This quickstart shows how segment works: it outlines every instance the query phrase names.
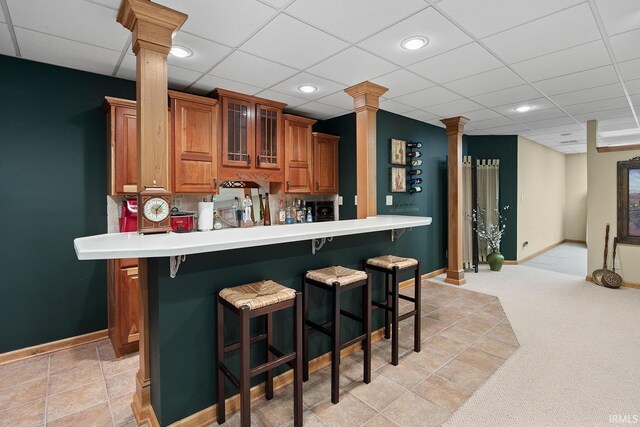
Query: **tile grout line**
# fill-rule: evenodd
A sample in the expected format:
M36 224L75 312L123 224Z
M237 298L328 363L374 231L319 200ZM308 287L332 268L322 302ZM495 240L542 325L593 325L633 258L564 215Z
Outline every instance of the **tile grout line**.
M49 354L48 357L47 378L45 393L44 417L44 426L48 425L47 424L48 418L48 405L49 391L49 387L51 372L51 354Z
M112 407L108 389L106 385L106 380L103 367L102 364L102 360L100 354L100 352L97 345L96 346L96 351L98 358L100 369L102 376L102 380L105 393L108 407L112 422L114 427L116 426L115 420Z

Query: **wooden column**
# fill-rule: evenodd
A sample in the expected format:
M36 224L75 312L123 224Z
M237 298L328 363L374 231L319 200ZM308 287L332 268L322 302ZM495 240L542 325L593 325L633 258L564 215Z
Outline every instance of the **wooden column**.
M354 110L356 114L356 137L357 179L357 218L361 219L377 215L376 178L376 115L379 104L379 97L387 92L388 88L366 81L346 89L346 93L354 98Z
M169 190L169 173L168 104L167 55L171 49L173 36L187 19L187 15L146 0L123 0L116 20L132 32L132 45L136 60L137 130L138 192L149 186L157 186ZM146 260L141 259L139 267L140 275L140 303L141 313L139 343L140 369L136 376L136 391L133 397L132 408L138 424L149 421L150 413L150 388L148 314L148 290Z
M466 281L464 274L462 252L463 217L462 212L462 137L464 129L464 124L469 120L464 117L458 116L441 120L441 122L445 125L448 138L448 262L447 275L445 282L457 285L463 285Z

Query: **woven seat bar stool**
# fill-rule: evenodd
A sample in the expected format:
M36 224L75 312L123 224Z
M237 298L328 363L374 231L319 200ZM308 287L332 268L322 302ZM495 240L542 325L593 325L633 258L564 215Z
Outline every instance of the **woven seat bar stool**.
M331 401L336 405L339 401L339 378L340 350L362 341L364 353L364 368L363 379L366 384L371 382L371 284L370 277L366 272L338 266L334 266L316 270L308 271L303 278L303 295L305 319L303 352L304 356L303 380L307 382L309 375L309 332L316 331L323 333L331 338ZM332 319L322 325L309 320L309 285L331 292L332 298ZM343 292L359 287L362 289L362 312L360 316L341 309L341 296ZM362 333L354 338L342 343L340 337L341 315L362 323Z
M372 302L374 310L378 308L385 310L385 326L384 333L385 339L392 338L392 365L397 366L399 357L398 353L399 345L398 340L399 322L414 316L414 352L420 352L421 332L421 285L420 264L418 260L389 255L368 259L365 263L365 271L377 271L385 274L385 299ZM399 293L398 272L414 270L415 274L415 297L410 297ZM407 300L414 303L414 309L401 315L399 313L399 299Z
M273 399L273 369L286 363L294 370L294 425L298 427L303 425L302 371L303 367L302 352L302 294L270 280L265 280L222 290L217 295L217 422L222 425L226 420L225 407L225 377L240 391L240 418L242 427L251 426L250 395L250 383L252 377L266 372L266 400ZM293 351L285 354L273 346L273 313L293 306L294 326ZM240 318L240 341L225 345L224 337L225 307ZM265 340L267 362L254 367L250 367L250 345ZM240 370L239 377L235 376L225 363L225 353L239 348L240 358ZM250 337L250 320L259 316L266 316L266 329L264 333Z

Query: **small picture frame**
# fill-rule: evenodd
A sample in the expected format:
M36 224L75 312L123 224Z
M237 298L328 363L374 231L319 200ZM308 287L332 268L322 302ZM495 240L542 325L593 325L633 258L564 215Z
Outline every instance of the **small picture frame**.
M398 139L391 139L391 149L390 154L391 164L400 165L406 165L406 141Z
M392 192L407 192L406 183L406 168L390 167L390 183L391 181L390 190Z

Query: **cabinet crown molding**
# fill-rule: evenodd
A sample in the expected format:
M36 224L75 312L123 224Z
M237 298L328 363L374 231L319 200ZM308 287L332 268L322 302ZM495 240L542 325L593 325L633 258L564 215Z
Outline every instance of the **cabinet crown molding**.
M222 98L227 97L254 103L273 107L283 109L288 105L288 104L280 102L258 97L244 94L220 88L217 88L208 94L216 98Z

